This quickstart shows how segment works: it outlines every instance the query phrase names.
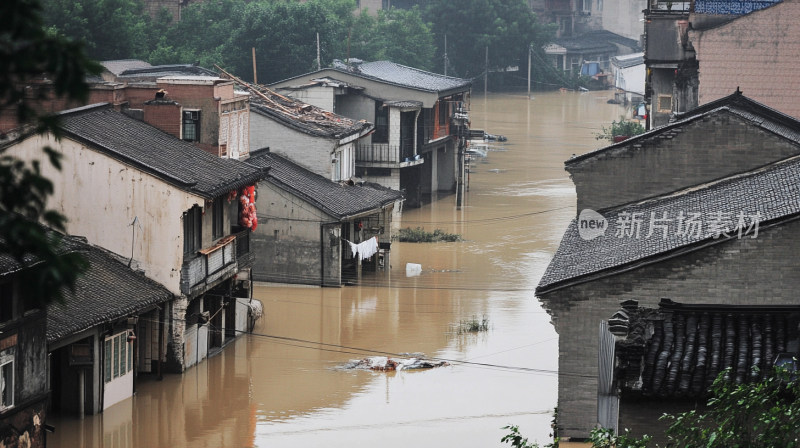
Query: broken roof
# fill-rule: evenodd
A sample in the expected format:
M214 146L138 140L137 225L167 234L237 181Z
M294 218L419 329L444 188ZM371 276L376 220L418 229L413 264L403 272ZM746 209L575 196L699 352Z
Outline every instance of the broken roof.
M267 181L311 203L329 215L341 220L380 209L403 198L402 193L373 183L358 183L351 185L333 182L298 165L286 158L266 150L260 150L252 153L247 162L257 166L269 169Z
M177 138L143 122L127 116L110 108L108 104L104 103L65 111L60 114L60 126L68 137L90 146L123 163L132 165L182 190L193 193L210 200L235 189L254 184L266 175L262 171L237 160L219 158L198 148L190 143Z
M194 64L176 64L151 66L147 66L125 69L116 76L122 81L131 80L138 81L149 80L153 81L159 78L170 76L199 76L218 77L217 73L213 71Z
M707 103L688 112L675 115L668 124L617 143L571 158L564 163L568 168L583 161L601 157L606 157L633 150L639 150L636 146L649 141L655 141L665 134L671 134L676 129L691 121L723 111L729 112L739 116L751 122L752 124L791 141L800 143L800 120L794 118L744 96L741 92L737 91L726 97Z
M637 266L658 261L712 244L738 238L739 212L745 216L743 224L748 226L758 219L761 229L800 213L800 155L754 171L652 199L616 208L604 213L608 232L591 240L580 237L577 219L571 221L555 254L536 289L538 294L546 293L558 288L618 273L633 265ZM730 237L719 235L715 238L716 231L710 228L709 222L721 222L728 228ZM697 213L700 224L693 228L695 232L687 232L688 212ZM635 234L620 234L620 229L634 229L630 220L639 217L639 231ZM654 223L651 217L666 219Z
M777 355L786 352L796 352L799 340L800 306L775 306L685 305L662 299L658 309L639 307L636 301L623 302L623 308L609 320L613 334L623 337L616 342L617 370L617 383L624 392L636 392L644 395L664 398L703 397L717 375L727 368L731 368L730 380L738 384L756 381L768 373Z
M644 53L642 52L626 55L620 56L616 56L611 58L611 63L616 66L620 68L627 68L636 66L644 64Z
M47 312L47 341L51 343L101 324L109 323L146 310L171 299L172 295L166 288L123 264L117 256L99 247L79 242L74 237L66 237L70 244L77 245L88 262L88 270L77 279L74 293L66 291L64 304L49 305Z

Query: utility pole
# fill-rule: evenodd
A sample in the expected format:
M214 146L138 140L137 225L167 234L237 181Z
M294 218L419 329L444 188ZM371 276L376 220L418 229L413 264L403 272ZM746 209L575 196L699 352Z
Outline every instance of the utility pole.
M447 76L447 67L448 63L447 56L447 36L445 33L444 38L444 57L443 55L444 63L444 75Z
M527 94L529 101L531 97L531 54L532 50L531 45L529 45L528 58L528 75L527 82L528 80L527 89Z
M488 44L485 49L485 65L484 86L484 98L486 98L488 93L488 72L489 74L488 65Z
M252 47L252 54L253 66L254 84L258 84L257 79L256 60L255 51L255 47Z
M319 34L317 31L316 35L317 51L317 70L321 70L320 48L320 43Z

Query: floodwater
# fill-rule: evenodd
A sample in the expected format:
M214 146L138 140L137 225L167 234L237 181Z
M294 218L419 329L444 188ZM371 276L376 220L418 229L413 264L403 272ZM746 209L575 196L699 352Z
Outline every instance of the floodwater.
M389 273L365 273L362 286L338 288L256 286L254 293L265 304L265 315L251 335L243 336L215 356L181 375L166 375L163 381L141 380L135 397L83 421L68 417L49 419L58 429L47 438L51 447L357 447L371 445L386 447L430 446L499 447L504 425L519 425L524 436L546 444L557 396L557 335L533 292L575 210L575 192L562 163L569 157L601 146L593 135L624 112L621 106L605 104L611 92L536 93L530 100L523 94L474 95L471 113L472 127L507 136L509 141L472 164L463 207L457 209L454 195L446 196L423 208L404 211L402 226L462 234L463 242L426 244L394 243ZM422 371L381 372L337 369L347 361L372 355L418 352L451 361L448 366ZM458 323L474 318L488 320L489 330L459 335ZM421 263L422 275L406 278L405 263Z

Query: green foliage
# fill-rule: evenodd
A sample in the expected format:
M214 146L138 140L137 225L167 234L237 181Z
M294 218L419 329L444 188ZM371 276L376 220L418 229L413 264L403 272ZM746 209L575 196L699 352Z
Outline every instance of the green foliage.
M417 7L408 10L393 8L386 10L380 10L376 19L365 12L360 14L353 26L352 30L350 55L367 61L388 60L401 64L425 70L432 70L435 48L430 25L423 20L422 11Z
M666 435L676 446L713 448L717 447L738 448L796 447L800 446L800 383L785 370L777 369L761 380L747 384L735 384L729 380L730 368L718 376L710 389L711 395L706 409L701 411L695 410L676 415L666 415L662 418L672 421ZM756 370L753 375L761 375Z
M28 126L21 132L59 135L57 118L50 115L40 115L35 107L37 102L54 94L67 100L84 101L88 94L85 78L89 73L99 73L100 67L88 59L80 44L45 30L41 17L42 10L38 0L4 0L0 5L0 109L16 109L17 119ZM30 306L40 306L63 299L64 289L74 289L76 279L86 269L86 260L74 253L64 253L58 235L32 222L40 222L63 232L66 219L60 213L46 208L47 197L53 192L53 184L42 175L40 162L28 163L6 154L0 158L0 254L11 257L26 269L22 272L21 297ZM49 163L60 170L60 155L46 146L43 150Z
M460 235L447 233L440 229L436 229L432 232L425 231L424 228L418 227L414 229L408 228L400 229L397 236L398 241L403 242L456 242L461 240Z
M594 136L599 140L606 140L613 142L614 137L619 136L626 136L630 137L644 133L645 129L640 123L632 121L627 121L624 117L620 117L619 121L612 121L610 128L602 127L602 131Z
M476 333L481 332L488 331L489 327L489 318L485 315L480 319L478 319L477 316L472 316L472 318L467 320L461 320L456 327L456 334Z
M432 19L432 28L435 33L437 70L443 70L444 54L444 36L447 35L447 56L449 63L448 75L467 77L479 77L484 73L486 47L489 46L489 69L513 66L526 67L529 45L543 61L545 56L540 47L553 36L554 28L540 23L526 2L522 0L463 0L456 2L449 0L431 0L428 4L428 17ZM539 62L533 65L538 69Z
M593 448L646 448L652 439L652 437L646 435L641 438L637 438L631 435L627 428L624 434L616 435L612 429L604 428L595 428L590 433L590 439Z
M150 19L143 11L143 3L136 0L49 0L44 3L43 19L46 25L56 32L74 41L83 43L89 56L94 59L101 60L146 57L149 49L152 45L151 38L156 30L150 29Z
M522 437L522 436L517 425L509 425L500 429L508 430L508 434L501 438L501 442L510 444L514 448L540 448L540 444L533 442L529 442L527 438ZM552 442L547 444L541 448L558 448L558 438Z

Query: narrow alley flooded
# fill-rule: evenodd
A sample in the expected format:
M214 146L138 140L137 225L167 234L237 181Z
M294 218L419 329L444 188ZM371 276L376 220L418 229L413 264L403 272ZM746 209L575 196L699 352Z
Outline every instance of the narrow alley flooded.
M455 194L418 209L404 210L402 226L459 233L465 241L453 243L393 243L389 273L366 273L361 286L336 288L256 286L255 296L263 302L265 314L253 331L183 375L166 375L162 382L143 378L136 386L136 396L82 422L72 417L47 418L57 431L47 437L52 447L350 447L374 445L384 447L433 446L498 447L506 425L515 423L526 437L546 444L557 396L558 340L549 317L534 297L534 289L575 210L575 192L562 163L571 155L584 153L602 145L593 135L625 111L622 107L605 103L613 94L609 92L536 93L531 101L523 94L474 95L471 110L472 127L509 137L484 159L473 160L463 207L457 209ZM450 361L448 366L422 371L373 372L338 368L349 361L374 355L416 352ZM473 318L488 319L489 331L459 334L457 325ZM406 263L421 263L422 275L406 278Z

